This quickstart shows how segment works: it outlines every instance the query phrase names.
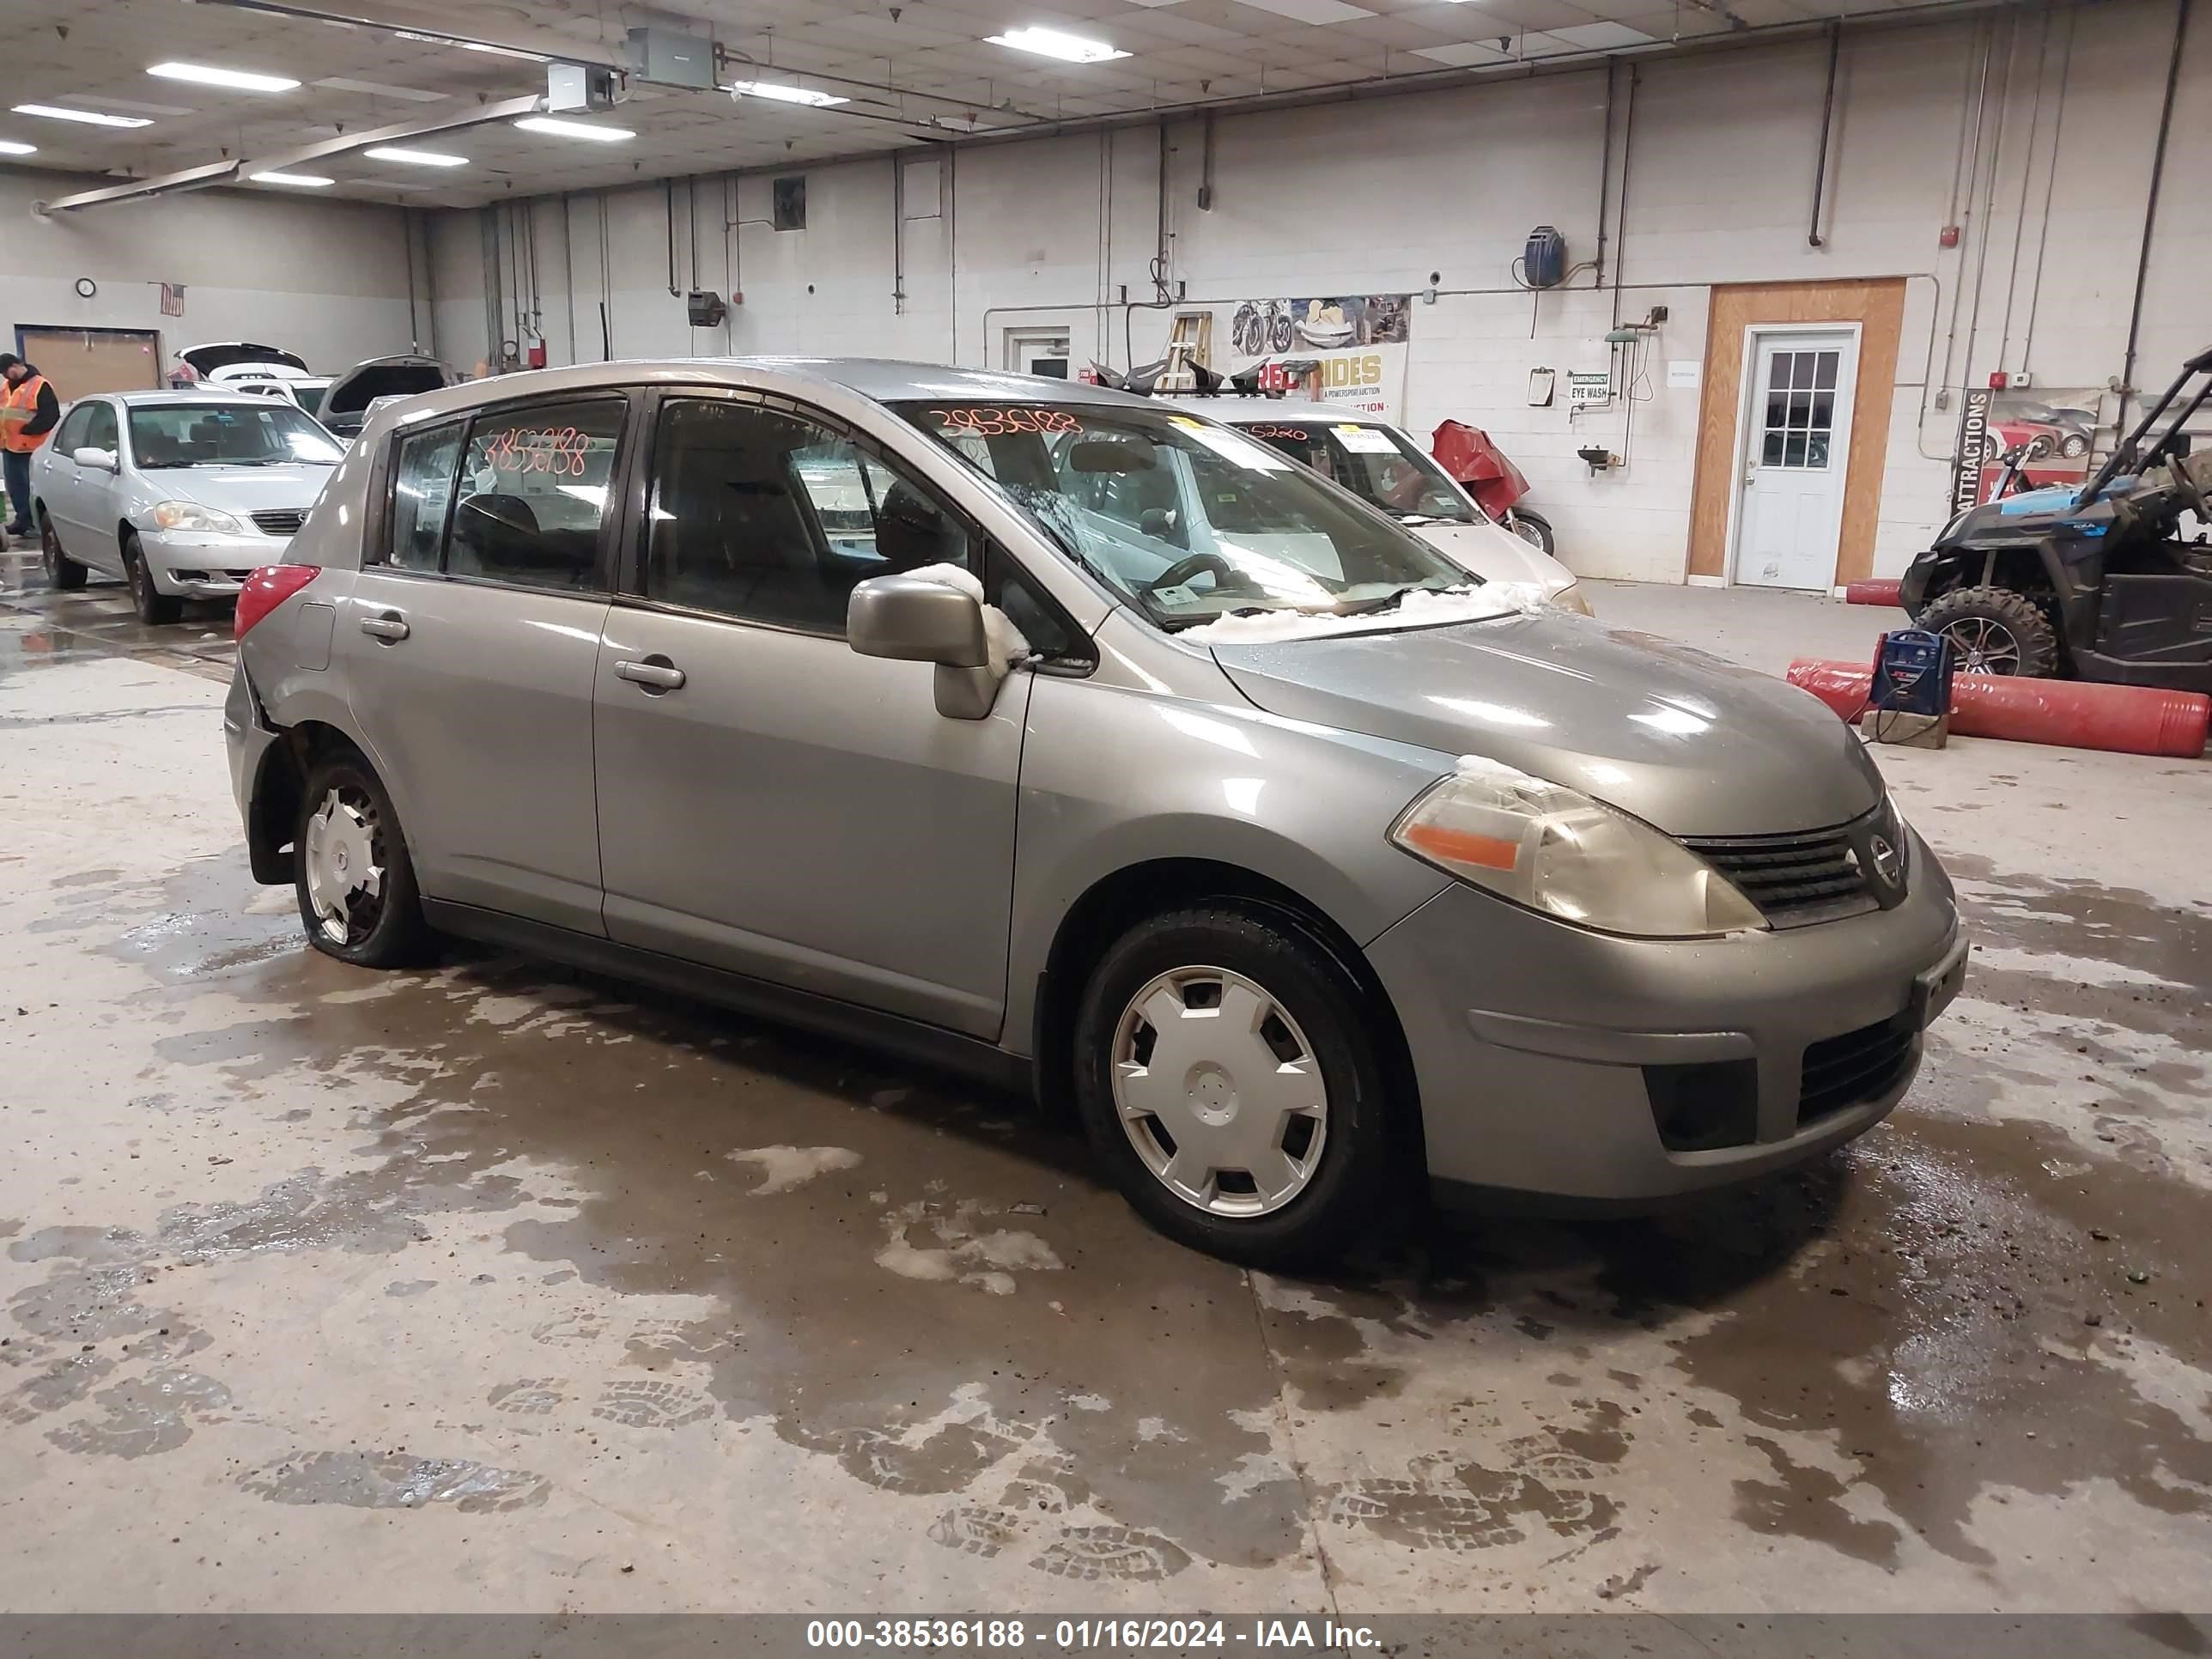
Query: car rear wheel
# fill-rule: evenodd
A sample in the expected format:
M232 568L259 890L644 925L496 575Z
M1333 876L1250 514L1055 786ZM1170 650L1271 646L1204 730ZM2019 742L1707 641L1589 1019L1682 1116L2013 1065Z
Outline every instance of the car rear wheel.
M1915 620L1919 627L1944 635L1950 642L1956 672L2048 678L2057 672L2059 657L2057 634L2047 614L2033 599L2013 591L1987 587L1956 589L1928 603Z
M359 753L342 747L312 765L304 787L295 839L295 886L301 921L314 947L343 961L378 969L405 966L423 959L430 942L400 821L380 781Z
M179 596L163 594L157 589L136 534L126 534L121 544L121 552L134 611L141 622L150 626L174 623L181 616L182 600Z
M1250 1265L1283 1267L1336 1255L1372 1220L1392 1163L1384 1068L1370 1036L1376 1022L1360 989L1328 952L1288 921L1226 906L1173 911L1139 924L1108 950L1084 991L1075 1034L1076 1101L1091 1144L1130 1203L1160 1231L1194 1248Z
M58 591L76 591L84 587L88 574L87 567L66 556L50 517L42 507L39 515L39 527L43 565L51 586Z

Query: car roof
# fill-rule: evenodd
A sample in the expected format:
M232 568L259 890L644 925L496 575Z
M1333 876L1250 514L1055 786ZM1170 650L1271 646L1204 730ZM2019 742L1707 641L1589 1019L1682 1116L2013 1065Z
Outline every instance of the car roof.
M836 388L878 402L920 401L933 398L995 401L1012 400L1127 408L1156 407L1159 402L1080 381L892 360L759 356L622 360L491 376L416 395L409 400L425 410L445 413L518 397L578 392L652 383L712 383L720 373L728 373L734 386L745 372L763 373Z
M79 401L88 401L95 397L131 407L155 406L167 404L243 404L256 407L266 406L266 398L228 390L228 383L210 382L198 389L121 391L91 394Z
M1269 398L1263 395L1226 395L1223 396L1170 396L1154 399L1194 413L1201 413L1231 425L1243 419L1326 420L1340 424L1393 425L1385 416L1313 401Z

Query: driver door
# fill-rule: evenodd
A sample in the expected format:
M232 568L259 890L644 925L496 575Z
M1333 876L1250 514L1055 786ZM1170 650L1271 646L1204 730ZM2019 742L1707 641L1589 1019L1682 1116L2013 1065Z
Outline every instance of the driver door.
M51 501L49 506L64 547L72 558L107 573L120 574L120 542L116 530L125 512L120 471L82 465L73 459L75 447L97 447L118 457L118 470L122 464L120 425L115 404L104 399L86 404L82 428L71 434L72 447L57 454L52 464L52 477L66 483L61 493L64 509L58 512Z
M988 717L971 722L937 713L931 665L858 656L844 638L850 588L866 576L940 562L982 572L983 543L896 466L820 416L740 394L665 397L653 429L643 532L601 645L592 702L606 933L616 940L988 1039L1003 1024L1018 768L1030 674L1008 675ZM935 512L918 516L908 504L918 495Z

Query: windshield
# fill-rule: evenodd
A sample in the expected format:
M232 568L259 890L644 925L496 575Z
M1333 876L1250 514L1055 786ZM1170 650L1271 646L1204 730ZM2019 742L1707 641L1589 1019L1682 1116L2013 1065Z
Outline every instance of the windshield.
M1230 613L1292 611L1348 616L1389 608L1410 592L1460 589L1474 579L1436 550L1255 439L1185 413L1073 405L1012 406L939 401L894 404L895 410L993 479L1053 542L1165 628L1205 624Z
M289 404L272 399L259 404L156 404L130 408L128 416L131 443L137 466L145 470L224 465L264 465L301 463L335 466L344 453L322 428Z
M1408 439L1389 426L1318 419L1237 422L1239 428L1340 483L1369 502L1401 519L1468 523L1479 521L1477 511L1430 457L1421 453Z

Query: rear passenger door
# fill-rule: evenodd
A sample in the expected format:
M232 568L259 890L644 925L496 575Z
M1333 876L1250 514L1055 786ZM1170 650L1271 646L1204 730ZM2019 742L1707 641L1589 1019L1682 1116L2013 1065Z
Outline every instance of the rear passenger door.
M608 599L612 541L610 502L628 421L629 400L617 394L529 402L404 428L386 460L384 519L337 618L335 651L355 719L403 820L424 895L596 934L604 933L592 762L592 689Z
M608 933L615 939L981 1036L996 1036L1003 1018L1018 774L1030 674L1015 671L984 720L947 719L934 708L932 665L858 656L844 637L849 591L868 576L939 562L970 568L995 592L983 541L893 461L810 411L738 395L665 397L654 428L635 574L607 622L596 685L597 756Z

